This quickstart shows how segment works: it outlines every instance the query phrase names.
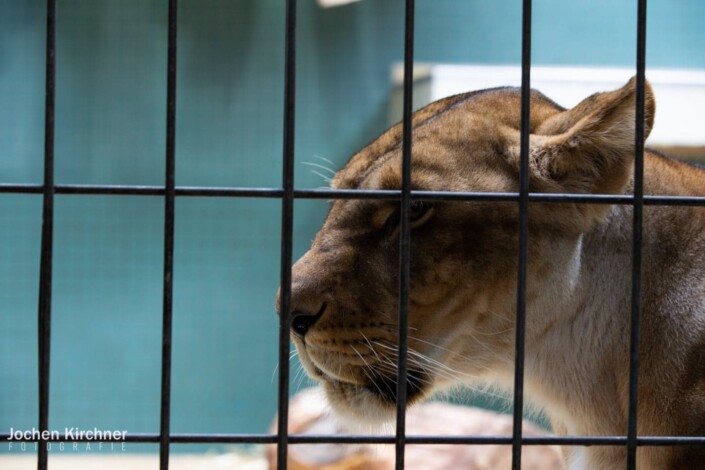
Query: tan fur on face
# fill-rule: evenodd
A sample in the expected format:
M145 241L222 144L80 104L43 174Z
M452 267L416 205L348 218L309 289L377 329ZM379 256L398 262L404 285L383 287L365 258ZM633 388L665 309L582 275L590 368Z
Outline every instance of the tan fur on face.
M570 435L625 435L627 410L632 217L630 207L590 204L531 204L529 213L528 268L525 375L527 396L544 409L558 433ZM446 201L414 206L412 226L408 394L412 403L432 393L462 383L491 383L512 388L518 235L518 211L515 203ZM373 421L392 417L395 409L398 271L397 202L378 200L337 200L311 248L293 267L292 309L299 314L321 315L303 337L293 336L303 365L312 377L322 382L336 411L354 421ZM705 435L705 210L701 208L648 206L644 209L641 360L638 425L640 435ZM494 89L446 98L419 111L413 117L412 187L419 190L511 192L518 191L520 92L515 89ZM618 90L594 95L566 111L536 91L531 95L530 184L531 192L631 194L634 151L635 80ZM400 189L401 125L396 125L360 152L334 177L334 189ZM646 194L704 195L704 172L646 151L644 177ZM638 450L639 469L694 468L705 460L705 452L696 448L643 447ZM621 446L567 449L570 468L623 469L626 454ZM655 111L653 94L646 84L645 132L652 128Z

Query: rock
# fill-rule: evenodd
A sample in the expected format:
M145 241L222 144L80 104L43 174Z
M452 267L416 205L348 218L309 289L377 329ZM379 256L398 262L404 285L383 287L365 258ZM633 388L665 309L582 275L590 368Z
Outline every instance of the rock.
M512 417L481 409L436 402L431 402L414 406L407 411L407 435L469 436L506 436L512 434ZM288 465L291 470L387 470L394 469L395 458L393 445L356 444L290 444ZM419 444L407 445L405 455L405 470L446 470L453 469L482 470L499 470L511 468L511 445L452 445ZM315 387L303 391L291 399L289 410L289 434L358 434L362 432L347 429L330 411L321 389ZM522 470L562 470L564 466L560 448L556 446L524 446L522 453ZM523 433L527 436L539 436L547 434L531 423L524 422ZM270 470L276 470L276 446L268 446L267 453ZM381 433L392 434L391 425ZM276 421L271 431L276 434Z

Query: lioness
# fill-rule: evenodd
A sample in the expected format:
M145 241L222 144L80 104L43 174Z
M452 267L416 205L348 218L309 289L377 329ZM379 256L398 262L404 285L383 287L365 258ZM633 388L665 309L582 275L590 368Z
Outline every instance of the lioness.
M525 388L527 396L545 412L558 435L625 435L627 424L632 241L632 208L628 205L567 204L530 204L526 328ZM411 402L461 383L491 383L510 391L513 387L518 231L518 205L506 202L411 202L411 264L408 395ZM305 370L323 385L337 413L356 421L374 421L395 414L399 202L376 200L336 200L312 247L293 267L292 298L292 336ZM638 435L705 436L705 208L649 206L644 208ZM419 190L517 192L519 178L520 90L502 88L457 95L433 103L413 114L412 188ZM619 90L592 95L571 109L565 110L537 91L531 93L530 186L531 192L566 193L632 194L636 88L634 78ZM396 125L354 156L332 181L333 189L400 189L401 125ZM645 151L645 194L705 196L705 171ZM639 469L705 469L705 450L699 447L639 447L637 458ZM624 469L626 452L623 446L576 447L566 449L568 466L573 469ZM645 134L652 129L655 107L652 90L647 82L645 93Z

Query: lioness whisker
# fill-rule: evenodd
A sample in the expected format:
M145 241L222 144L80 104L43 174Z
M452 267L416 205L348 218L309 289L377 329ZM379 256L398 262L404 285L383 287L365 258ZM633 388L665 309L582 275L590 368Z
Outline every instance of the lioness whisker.
M274 384L275 378L276 374L277 375L279 364L276 364L273 370L273 372L270 380L272 384L273 382Z
M425 371L434 370L438 376L458 383L462 383L462 389L466 389L473 393L491 397L502 400L506 400L506 395L493 392L486 388L476 386L467 382L468 379L472 380L477 378L465 373L465 379L459 376L454 375L444 371L439 371L436 369L430 369L421 364L415 363L419 368ZM385 370L389 372L397 373L396 363L391 360L388 364L384 364ZM421 380L430 385L434 385L433 380L425 381ZM391 364L395 364L392 367Z
M313 154L313 157L318 159L331 165L331 167L335 167L336 165L334 162L329 159L317 154Z
M378 374L373 368L368 366L368 369L362 368L363 372L371 384L379 391L380 395L385 395L385 394L378 385L378 381L374 380L374 376ZM390 386L389 381L384 380L383 383L385 387L391 396L394 396L395 392ZM380 362L379 365L385 366L384 362ZM379 368L383 371L385 371L384 367ZM396 383L395 379L392 383Z
M335 175L335 171L323 165L313 162L302 161L301 164L316 168L318 168L330 173L330 174Z
M390 378L392 382L396 384L397 364L392 361L386 361L378 364L379 368L378 369L382 372L388 372L392 373L394 377ZM429 385L433 384L431 380L420 377L414 377L414 382L421 383ZM426 372L421 370L419 371Z
M358 330L361 335L367 343L369 347L370 350L377 359L377 360L381 360L376 350L373 346L369 339L362 331Z
M361 353L352 345L351 346L351 347L353 350L362 361L365 367L371 370L373 370L372 369L367 361Z
M476 363L477 361L469 357L463 355L454 350L449 349L428 341L424 340L420 338L409 335L409 340L417 341L431 346L438 349L449 353L454 356L469 362L470 363ZM492 353L492 350L487 347L483 344L480 345ZM473 337L471 333L467 333L474 339L479 343L481 342Z
M379 386L377 382L373 378L371 370L367 370L363 368L362 372L368 380L370 384L371 384L376 388L380 395L385 395L385 394ZM391 394L392 391L387 382L385 380L384 385Z
M326 176L315 170L311 170L312 173L318 176L322 179L327 183L329 184L332 182L332 178ZM327 189L327 187L319 187L319 189Z
M433 366L433 370L440 375L452 380L457 380L463 377L467 379L476 379L477 377L473 375L464 373L453 369L448 366L421 353L410 348L408 348L408 352L411 356L415 356L416 359L409 357L410 361L415 361L417 365L422 366L418 359L422 359L428 363L427 366ZM378 345L391 351L394 356L398 353L397 349L388 345L382 344L384 343L374 342Z
M305 375L305 370L300 362L297 367L297 370L295 374L294 383L296 383L296 393L298 393L304 382L306 374Z
M394 372L396 375L397 371L397 364L393 358L385 357L379 364L388 371ZM427 365L420 363L412 358L409 358L409 365L413 368L414 366L420 370L426 372L430 371L441 372L437 375L442 375L444 371L437 371L434 369L429 369ZM432 385L432 380L422 379L417 379L420 381ZM457 377L449 377L454 379Z

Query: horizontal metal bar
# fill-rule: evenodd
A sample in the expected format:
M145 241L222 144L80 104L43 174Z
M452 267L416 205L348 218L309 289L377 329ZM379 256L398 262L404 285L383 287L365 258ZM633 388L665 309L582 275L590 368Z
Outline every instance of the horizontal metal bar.
M63 195L122 195L145 196L164 196L165 188L161 186L102 185L55 185L55 193ZM176 186L176 196L207 197L266 198L282 198L285 190L278 188L203 187ZM412 199L433 201L518 202L520 193L510 192L464 192L411 190ZM629 195L545 193L529 193L529 203L552 203L607 204L630 205L634 203L634 197ZM401 200L401 190L339 190L317 189L299 189L294 191L295 199L374 199ZM644 206L705 206L705 197L690 196L644 195ZM0 184L0 194L42 194L43 184Z
M55 185L56 193L67 195L109 195L142 196L165 196L165 186L121 185ZM176 196L236 197L251 197L280 198L283 194L283 190L279 188L238 188L216 187L190 187L182 186L176 188ZM37 184L0 184L0 193L33 194L38 194L42 192L44 186Z
M170 434L169 441L174 444L199 444L210 443L233 444L273 444L277 442L277 434ZM589 446L624 446L627 442L627 436L522 436L522 445L566 445ZM429 445L439 444L452 445L512 445L512 436L474 436L406 435L406 444ZM293 434L289 436L289 444L394 444L396 436L392 435L312 435ZM639 436L637 440L637 446L705 446L705 436L692 437L672 436ZM142 434L126 434L125 439L114 442L139 443L159 443L160 434L144 433ZM96 442L98 440L61 433L58 438L43 440L51 442ZM7 432L0 435L0 441L9 442L10 436ZM40 439L24 439L12 442L38 442Z

